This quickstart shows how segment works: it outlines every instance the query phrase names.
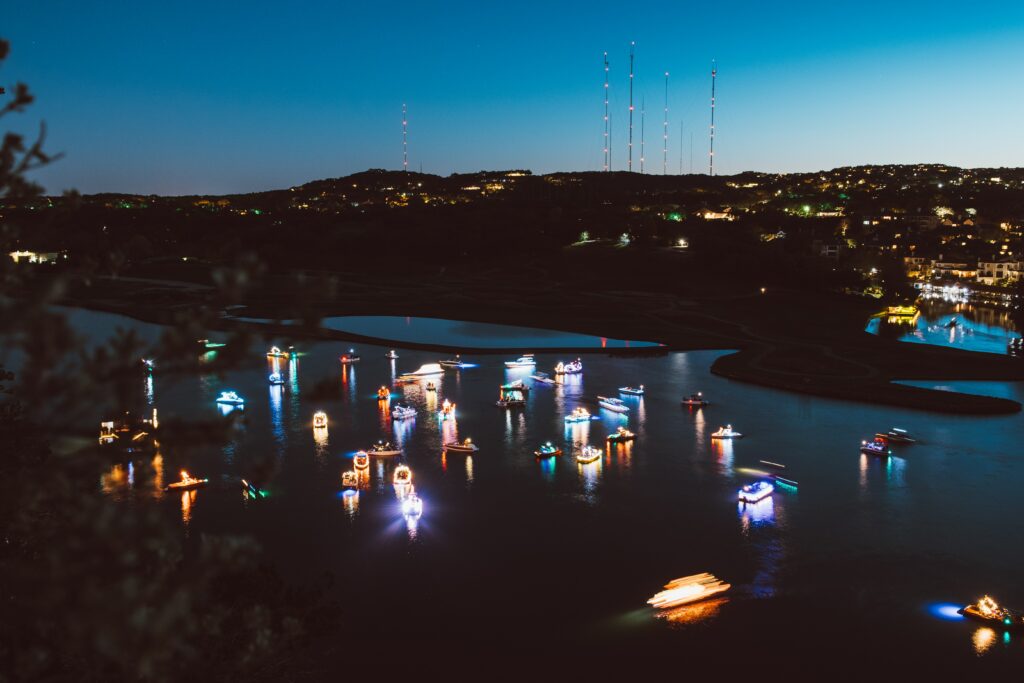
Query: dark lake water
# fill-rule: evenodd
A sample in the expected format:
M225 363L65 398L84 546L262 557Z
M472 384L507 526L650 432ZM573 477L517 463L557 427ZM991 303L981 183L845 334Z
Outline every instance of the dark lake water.
M535 385L523 410L496 408L498 384L530 373L504 369L505 356L475 355L479 367L441 375L435 396L419 384L393 387L393 396L419 410L416 420L397 425L381 408L374 393L399 373L439 359L436 354L398 349L398 361L386 360L384 347L360 346L361 362L343 369L338 360L342 343L309 343L296 360L282 362L285 386L268 387L265 349L253 349L254 365L223 378L201 376L172 384L157 373L151 391L162 416L213 417L217 393L232 388L246 398L245 424L231 444L194 453L186 463L159 456L113 467L98 485L126 505L159 505L192 541L205 532L250 533L285 574L300 581L328 571L336 577L344 630L322 653L342 671L353 650L371 658L414 649L439 668L438 655L469 666L495 652L581 671L600 665L691 671L765 666L782 672L881 667L927 672L1020 667L1024 662L1024 640L939 617L988 591L1007 604L1024 606L1024 523L1018 507L1024 486L1023 417L958 417L805 397L711 376L709 366L722 352L684 352L640 359L583 354L584 373L561 386ZM722 600L675 615L675 621L656 618L644 602L671 578L706 571L734 585ZM609 448L597 464L579 465L569 456L539 462L532 453L542 441L598 443L619 424L636 432L635 444ZM355 496L341 495L341 474L352 467L352 453L379 438L402 444L404 456L373 461L364 488ZM737 489L765 472L761 459L783 463L800 489L780 489L767 501L748 507L737 504ZM860 440L893 426L907 429L922 440L884 460L859 454ZM399 463L408 464L425 512L415 524L403 519L391 474ZM598 408L594 397L643 382L648 392L625 417ZM248 500L237 482L268 457L278 466L266 499ZM211 479L210 487L191 494L164 494L159 488L182 468ZM473 456L442 454L441 439L471 437L481 450ZM602 419L567 430L562 416L581 404ZM727 422L747 436L740 441L712 444L708 434ZM82 329L109 330L110 315L77 312ZM681 408L680 397L700 389L713 403L699 411ZM440 422L432 413L445 397L457 404L455 421ZM330 416L327 433L314 436L312 414L321 409ZM539 369L547 370L568 356L538 352Z
M1009 340L1022 336L1016 329L1008 310L989 306L949 302L939 299L919 300L918 305L921 314L913 325L894 325L876 317L869 321L866 331L898 339L906 342L932 344L990 353L1007 354Z

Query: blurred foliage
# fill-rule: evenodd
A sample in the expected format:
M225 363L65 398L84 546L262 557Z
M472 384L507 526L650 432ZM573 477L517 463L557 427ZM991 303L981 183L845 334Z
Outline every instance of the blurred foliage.
M301 590L286 585L263 561L256 543L247 538L206 535L186 545L182 529L152 504L115 502L100 492L100 473L111 466L111 452L97 445L95 429L78 429L81 424L95 425L97 416L142 411L139 357L154 357L164 378L197 373L196 343L217 319L209 308L178 312L157 343L148 347L133 333L119 330L103 345L92 348L72 328L56 304L68 290L125 260L115 248L104 263L86 260L45 279L0 257L0 347L4 355L19 353L18 376L0 366L0 668L0 680L100 681L245 678L259 680L287 680L293 670L289 657L302 642L330 628L335 610L322 600L326 582ZM31 144L15 133L5 135L0 153L0 199L27 198L41 192L24 174L58 158L44 152L44 128ZM199 424L168 420L155 432L164 456L175 461L190 450L223 442L233 426L228 421ZM238 300L264 271L258 257L244 255L213 272L219 306ZM251 342L244 333L235 333L203 372L222 372L240 363ZM34 96L19 82L0 109L0 117L24 113ZM18 242L18 226L6 218L0 231L0 253L5 254ZM152 480L151 465L141 464L136 477ZM0 40L0 66L8 53L8 43ZM266 478L273 467L258 467Z

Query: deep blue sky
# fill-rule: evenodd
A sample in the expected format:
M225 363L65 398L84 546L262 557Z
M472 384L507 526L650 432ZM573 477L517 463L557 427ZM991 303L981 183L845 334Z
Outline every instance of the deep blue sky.
M0 75L0 83L29 82L39 100L29 113L6 122L28 132L44 118L50 128L49 150L66 152L66 158L36 176L50 190L215 193L272 189L375 167L401 168L401 103L410 108L410 168L443 174L484 169L597 170L602 166L602 51L611 53L614 168L625 167L629 41L637 41L636 102L646 95L649 172L660 172L663 72L670 71L670 172L679 172L681 118L684 127L683 170L690 170L690 133L694 133L694 170L706 170L710 63L719 63L716 172L813 170L860 163L941 162L965 166L1024 165L1024 2L808 2L630 3L350 2L230 3L237 11L208 2L53 2L34 0L0 9L0 34L12 42L12 54ZM639 114L634 120L635 163L639 155Z

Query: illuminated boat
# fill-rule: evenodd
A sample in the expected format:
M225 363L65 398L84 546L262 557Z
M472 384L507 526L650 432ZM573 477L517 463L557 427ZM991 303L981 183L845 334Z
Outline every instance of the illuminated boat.
M547 373L541 372L537 372L530 377L536 381L548 384L557 384L558 382L550 377Z
M647 603L657 609L670 609L686 604L704 600L713 596L727 591L732 585L723 582L711 574L703 573L686 577L677 578L665 585L663 590L648 599Z
M888 446L888 442L883 439L877 438L872 441L862 441L860 448L860 452L869 455L888 456L890 452Z
M457 453L472 453L476 452L480 449L472 442L470 438L466 438L461 442L455 441L444 444L444 450Z
M205 478L202 479L191 477L187 471L183 470L180 472L181 480L176 482L171 483L165 486L165 491L176 490L189 490L199 488L205 486L209 480Z
M200 347L200 351L203 353L220 348L226 346L226 343L214 342L208 339L201 339L196 341Z
M369 466L369 454L365 451L360 451L355 454L354 459L354 469L367 469Z
M607 436L606 440L611 443L623 443L634 440L635 437L634 433L623 427L618 427L616 432Z
M251 498L259 498L266 497L267 493L265 490L261 489L251 482L245 479L241 479L240 481L244 492Z
M244 401L235 391L223 391L216 400L216 403L225 405L242 406L244 405Z
M360 361L360 356L354 353L354 349L350 349L348 353L344 354L339 357L340 362L344 365L351 364Z
M328 427L328 419L327 414L323 411L317 411L313 416L313 429L320 429Z
M382 385L377 391L377 398L382 401L390 399L390 392L387 387Z
M416 410L411 407L400 405L395 405L392 409L392 417L396 420L403 420L416 417Z
M358 488L359 479L358 475L355 471L352 470L346 471L342 474L342 486L346 489L354 489Z
M404 485L410 485L412 481L412 473L410 468L405 465L399 465L395 470L393 476L393 484L397 486Z
M773 493L774 489L773 485L765 481L758 481L741 488L738 493L738 500L745 503L755 503L765 498Z
M454 418L456 405L447 399L444 399L441 410L437 412L439 419L444 420Z
M713 439L733 439L742 438L742 434L733 430L730 424L723 427L721 427L709 436Z
M598 396L598 402L601 407L608 410L619 413L629 413L629 408L621 399L608 397Z
M645 392L644 385L641 384L639 387L630 387L628 386L619 388L619 392L626 395L643 396Z
M577 407L568 415L564 416L564 422L569 423L588 422L594 419L599 419L590 414L584 407Z
M528 391L521 381L503 385L499 389L499 398L495 405L501 407L518 407L525 406L526 402L526 392Z
M268 380L269 384L274 385L283 385L285 382L283 376L279 372L275 372L268 375Z
M402 451L400 448L396 448L390 444L390 442L379 441L367 450L368 455L383 456L391 456L400 455Z
M421 367L412 372L402 374L400 378L416 378L443 374L443 369L439 363L429 363L419 366Z
M535 456L538 458L542 458L553 457L562 455L562 449L549 441L539 447L535 452Z
M1014 630L1024 630L1024 615L999 605L990 596L985 596L976 603L968 605L960 609L958 613L966 617L1005 631Z
M518 368L535 367L536 365L534 354L525 354L514 361L505 361L504 365L508 368Z
M577 454L576 459L577 463L582 464L587 464L592 463L600 459L603 454L602 450L592 446L587 445Z
M146 371L152 373L155 367L155 363L152 359L148 359L142 358L141 362Z
M567 363L558 362L554 369L555 375L564 374L577 374L582 373L583 369L581 360L578 358L577 360Z
M474 365L463 362L460 355L456 355L455 359L448 359L439 361L439 365L446 369L459 369L471 367Z
M892 443L896 443L911 444L916 443L916 439L911 437L906 430L898 428L893 428L885 433L876 433L876 439L882 439Z
M398 355L394 349L388 351L385 355L386 355L386 358L393 360L398 359Z
M704 407L710 404L708 401L704 399L702 392L698 392L683 398L681 402L684 405L695 407Z
M278 346L273 346L267 354L268 357L277 358L289 358L291 354L288 352L282 351Z
M144 447L148 448L156 445L152 437L154 430L158 427L157 410L153 408L151 418L143 418L137 417L128 412L118 419L101 422L99 436L99 444L117 444L125 447L130 451Z
M425 390L429 392L434 391L436 391L436 384L432 381L427 383Z
M401 508L403 516L409 519L417 519L422 515L423 507L423 501L414 493L412 493L402 500Z

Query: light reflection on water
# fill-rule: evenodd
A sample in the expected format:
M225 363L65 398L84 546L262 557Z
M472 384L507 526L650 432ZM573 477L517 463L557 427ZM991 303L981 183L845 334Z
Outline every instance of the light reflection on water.
M659 611L654 615L658 618L665 620L677 627L691 625L711 619L718 615L722 607L730 601L728 597L718 597L691 604L683 605L673 608Z

